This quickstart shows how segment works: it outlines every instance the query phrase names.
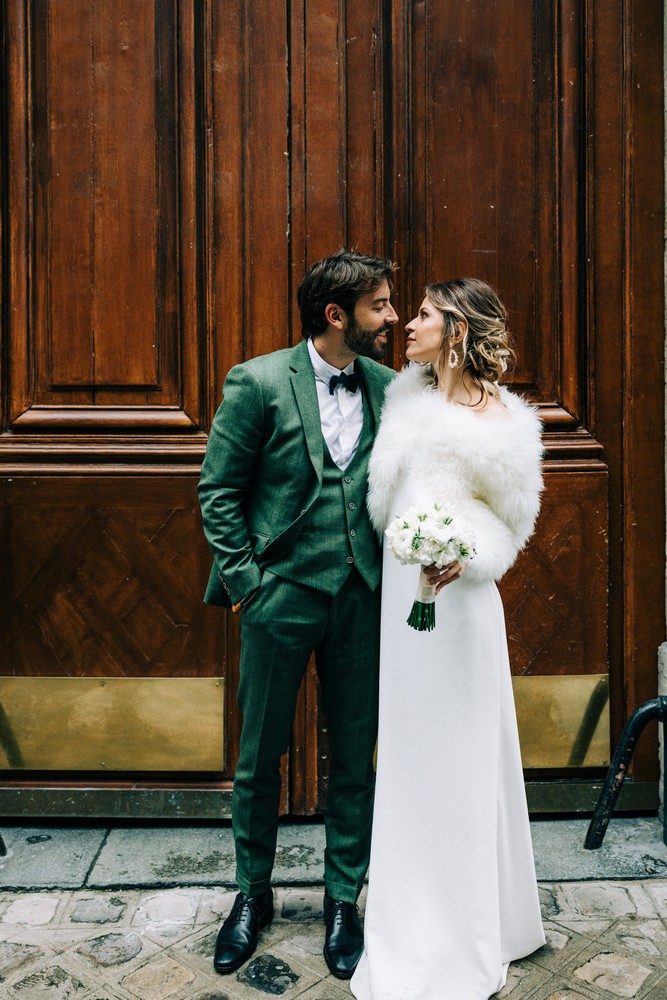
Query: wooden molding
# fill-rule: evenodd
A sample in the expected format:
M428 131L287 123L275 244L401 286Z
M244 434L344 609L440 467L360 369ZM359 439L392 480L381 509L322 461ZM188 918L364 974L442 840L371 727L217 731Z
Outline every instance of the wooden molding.
M181 432L185 429L200 430L196 422L178 407L75 406L33 406L22 413L11 422L10 429L18 431L38 431L60 433L70 430L84 430L90 433L94 433L99 430L135 430L139 435L144 431L166 431L171 429Z

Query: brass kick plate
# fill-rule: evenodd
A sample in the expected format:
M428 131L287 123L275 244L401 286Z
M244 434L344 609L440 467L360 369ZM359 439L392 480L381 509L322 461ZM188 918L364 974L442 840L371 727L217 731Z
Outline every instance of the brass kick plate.
M609 679L607 674L592 675L524 676L513 677L513 684L520 738L523 768L607 767L610 762Z
M141 771L222 771L224 764L224 680L219 678L92 678L0 677L0 768L42 770Z
M42 770L143 771L221 771L224 765L224 680L217 678L30 678L0 677L0 768ZM514 677L513 682L524 768L604 767L609 765L609 683L606 675Z

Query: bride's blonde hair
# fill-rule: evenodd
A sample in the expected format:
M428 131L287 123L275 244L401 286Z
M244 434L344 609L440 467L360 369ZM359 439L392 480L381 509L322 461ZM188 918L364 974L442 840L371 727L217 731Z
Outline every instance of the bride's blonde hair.
M433 365L434 379L440 383L452 349L463 366L463 372L480 391L482 395L498 396L498 382L514 363L517 356L510 344L510 336L507 327L507 310L492 287L480 279L472 278L458 278L448 282L429 284L424 291L430 301L443 315L443 335L439 357ZM457 323L462 323L465 329L464 337L460 345L452 346L452 337L457 336Z

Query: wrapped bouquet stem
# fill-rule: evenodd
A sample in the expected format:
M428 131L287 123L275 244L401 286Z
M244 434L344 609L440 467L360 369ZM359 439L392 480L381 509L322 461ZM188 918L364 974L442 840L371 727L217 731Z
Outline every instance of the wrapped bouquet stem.
M408 625L419 631L431 631L435 626L435 608L436 586L430 584L425 573L425 567L434 566L441 568L452 563L468 561L475 556L475 540L473 531L466 521L458 516L450 505L435 503L425 508L413 507L392 520L385 532L389 549L403 565L417 564L421 567L416 597L407 621Z
M431 631L435 626L435 609L436 585L430 584L424 568L421 568L416 596L407 623L413 628L420 631Z

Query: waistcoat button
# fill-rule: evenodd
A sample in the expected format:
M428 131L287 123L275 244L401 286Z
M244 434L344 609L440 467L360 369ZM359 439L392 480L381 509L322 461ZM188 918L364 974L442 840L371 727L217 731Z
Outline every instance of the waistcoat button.
M352 480L351 479L349 476L345 476L344 478L344 482L347 484L351 483Z
M352 564L354 563L354 559L352 556L348 556L347 558L347 562L348 564Z
M348 505L350 510L354 510L355 508L355 504L352 502L351 501Z
M356 533L355 529L351 529L350 532L350 536L354 537L356 534Z

